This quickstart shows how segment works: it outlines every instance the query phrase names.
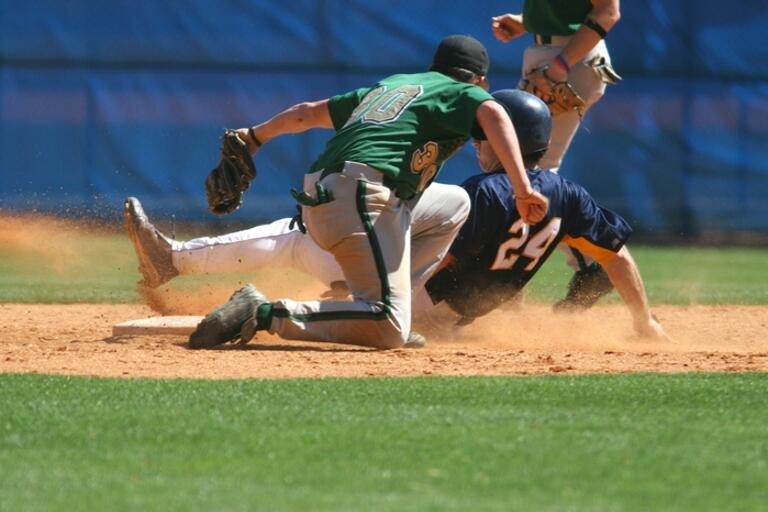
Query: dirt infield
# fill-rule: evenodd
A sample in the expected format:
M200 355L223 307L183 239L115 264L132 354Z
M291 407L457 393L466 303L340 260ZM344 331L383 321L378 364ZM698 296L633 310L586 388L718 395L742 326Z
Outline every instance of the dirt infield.
M148 307L136 305L34 305L0 304L0 372L26 372L75 375L175 378L273 378L351 376L579 374L589 373L725 371L768 371L768 308L756 306L662 306L654 309L677 344L644 343L632 336L630 318L622 306L600 306L584 315L552 317L548 306L527 304L522 311L498 311L464 332L461 339L430 339L427 349L379 351L328 344L286 342L267 335L260 335L257 342L243 348L227 347L202 352L185 349L185 338L176 336L112 338L111 330L113 323L154 314Z
M228 347L207 351L191 351L185 348L185 338L177 336L111 338L113 324L154 315L151 307L138 305L46 305L0 304L0 372L32 372L58 374L137 377L268 378L341 376L470 375L510 375L578 373L722 371L768 371L768 306L660 306L653 309L677 344L647 343L633 337L628 311L620 305L598 306L584 315L552 316L550 306L531 304L519 310L497 311L463 330L459 337L430 336L427 349L380 351L331 344L291 343L264 334L243 349ZM65 277L87 272L95 259L135 267L133 255L108 244L91 248L97 238L84 238L99 232L80 222L49 218L0 216L0 245L34 262L39 271ZM166 314L204 314L227 299L235 283L193 289L169 286L144 296L146 303ZM260 277L259 285L270 297L290 296L297 299L317 298L322 288L279 272Z

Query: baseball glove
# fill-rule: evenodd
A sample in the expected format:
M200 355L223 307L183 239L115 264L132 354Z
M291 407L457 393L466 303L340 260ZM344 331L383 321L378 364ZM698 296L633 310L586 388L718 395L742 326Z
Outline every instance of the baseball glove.
M553 116L572 111L576 111L580 118L583 116L586 105L585 101L578 94L568 82L554 82L547 76L546 71L549 66L543 66L533 70L524 77L519 84L519 88L533 94L542 93L551 97L546 102Z
M235 211L242 205L244 192L249 188L251 182L257 175L256 167L245 143L237 134L235 130L227 129L222 138L221 157L217 167L210 172L205 182L205 188L207 196L209 210L218 215L226 215Z

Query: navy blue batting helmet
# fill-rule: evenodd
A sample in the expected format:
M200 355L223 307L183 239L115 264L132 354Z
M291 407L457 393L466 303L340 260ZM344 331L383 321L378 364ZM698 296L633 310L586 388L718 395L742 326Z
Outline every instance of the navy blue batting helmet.
M538 97L530 93L516 89L503 89L492 93L493 98L506 109L513 123L519 143L522 155L525 160L537 161L545 153L549 146L552 126L550 111L546 104Z

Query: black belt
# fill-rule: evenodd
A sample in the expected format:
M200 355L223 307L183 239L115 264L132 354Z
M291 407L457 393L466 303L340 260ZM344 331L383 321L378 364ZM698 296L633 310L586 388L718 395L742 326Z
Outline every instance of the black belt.
M549 35L534 34L534 39L536 44L539 45L547 45L551 44L553 38Z

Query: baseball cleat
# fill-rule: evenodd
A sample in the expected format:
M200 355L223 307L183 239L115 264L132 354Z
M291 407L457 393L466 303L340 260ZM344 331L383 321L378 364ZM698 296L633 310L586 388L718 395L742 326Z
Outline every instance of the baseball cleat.
M128 197L124 203L124 224L137 255L139 262L139 269L144 279L139 283L151 288L155 288L165 283L179 274L178 270L173 266L171 244L170 240L152 225L145 213L139 200L134 197Z
M220 306L210 313L199 323L189 339L189 347L193 349L209 348L239 339L241 344L247 343L255 335L256 327L256 313L259 306L270 301L252 285L248 284L235 292L231 297L228 302ZM246 329L246 324L253 324L252 333Z
M568 285L568 291L565 298L554 304L553 308L555 312L564 312L585 310L590 308L601 298L609 293L613 290L613 286L606 272L599 264L595 262L583 269L575 272Z
M408 348L410 349L415 348L417 349L426 347L426 338L422 335L416 332L412 331L409 334L408 338L402 348Z

